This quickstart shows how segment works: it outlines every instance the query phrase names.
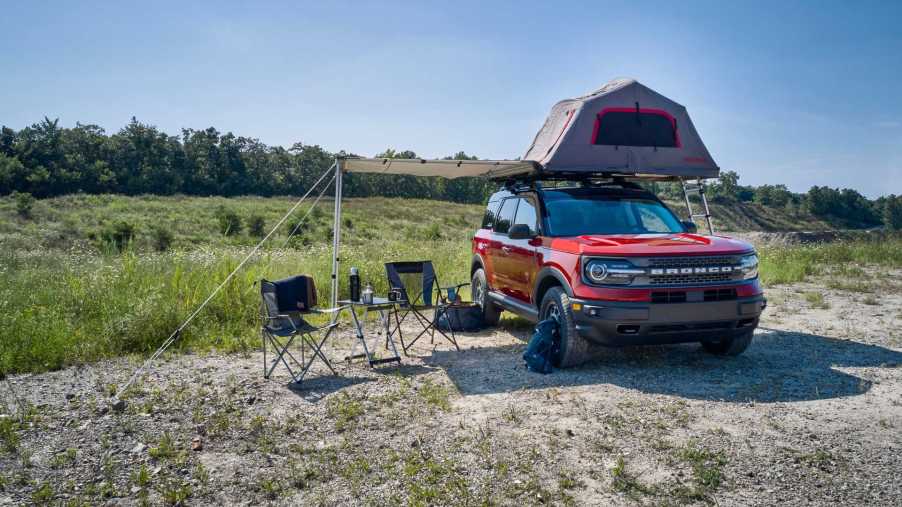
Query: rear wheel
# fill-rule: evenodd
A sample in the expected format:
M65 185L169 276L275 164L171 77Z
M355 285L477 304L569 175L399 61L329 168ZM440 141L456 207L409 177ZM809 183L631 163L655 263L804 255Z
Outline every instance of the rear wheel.
M728 338L715 342L702 342L702 347L709 353L721 356L736 356L744 352L751 343L753 335L753 329L743 334Z
M540 308L540 320L545 320L551 318L557 319L559 324L559 343L553 351L552 360L554 366L563 368L576 366L586 361L589 357L589 343L578 334L569 298L561 287L553 287L547 291L542 300Z
M480 306L482 314L483 323L488 326L496 326L499 322L502 310L492 303L488 296L488 286L485 272L481 267L474 272L471 282L472 301Z

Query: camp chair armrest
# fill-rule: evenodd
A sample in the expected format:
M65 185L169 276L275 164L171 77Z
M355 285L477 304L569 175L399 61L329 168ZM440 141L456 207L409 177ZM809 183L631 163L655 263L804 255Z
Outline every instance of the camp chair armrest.
M438 287L438 288L442 290L454 289L458 289L461 287L467 286L471 285L470 282L464 282L466 283L462 283L455 285L444 286Z
M323 309L320 308L312 309L311 312L324 314L331 313L335 313L345 309L350 305L344 305L339 307Z
M321 326L311 326L314 330L318 331L333 328L339 325L339 323L337 322L331 322Z
M285 320L289 323L294 331L297 332L298 330L293 321L290 315L284 314L280 314L273 316L263 316L263 319L270 321Z

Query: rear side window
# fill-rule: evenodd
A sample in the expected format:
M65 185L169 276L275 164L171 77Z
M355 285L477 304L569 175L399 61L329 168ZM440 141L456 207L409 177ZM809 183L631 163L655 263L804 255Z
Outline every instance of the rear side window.
M507 234L513 221L519 199L520 198L509 198L504 200L496 218L494 225L494 232L503 234Z
M537 218L536 209L530 199L521 198L520 203L517 209L514 224L523 224L528 226L531 234L537 234L538 229L537 226Z
M624 109L604 110L597 116L593 143L597 145L631 146L644 147L680 147L675 119L664 111Z
M493 227L495 216L498 206L498 201L490 201L487 206L482 223L481 228L487 229L491 229Z

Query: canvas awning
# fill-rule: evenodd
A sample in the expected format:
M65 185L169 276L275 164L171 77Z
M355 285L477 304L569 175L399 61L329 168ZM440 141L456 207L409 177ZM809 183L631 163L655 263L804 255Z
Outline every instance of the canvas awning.
M500 160L438 160L416 159L364 158L344 158L338 160L343 171L353 173L402 174L417 176L431 176L452 179L462 177L478 177L499 178L514 174L526 174L540 170L540 166L532 161Z

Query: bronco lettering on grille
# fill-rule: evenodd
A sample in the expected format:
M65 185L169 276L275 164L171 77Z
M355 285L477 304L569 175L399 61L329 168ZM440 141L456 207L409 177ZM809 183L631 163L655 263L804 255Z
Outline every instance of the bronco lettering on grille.
M674 268L652 268L648 271L650 275L674 275L697 274L729 273L741 270L741 266L713 266L711 267L696 267Z

